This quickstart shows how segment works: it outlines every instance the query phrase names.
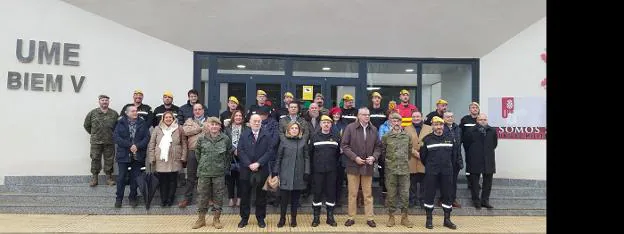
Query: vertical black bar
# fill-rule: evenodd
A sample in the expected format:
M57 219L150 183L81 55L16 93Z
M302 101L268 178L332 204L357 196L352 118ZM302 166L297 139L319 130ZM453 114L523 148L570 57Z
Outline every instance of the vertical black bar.
M293 64L294 62L292 58L287 58L285 61L285 81L283 81L281 82L286 84L286 85L285 89L281 91L284 92L289 91L293 93L293 94L296 92L295 87L293 84L294 79L293 78L293 69L294 65Z
M479 59L475 59L475 60L472 64L472 100L476 102L480 103L480 93L479 95L480 89L480 61Z
M359 108L360 107L366 106L368 105L368 101L366 89L367 81L367 64L366 60L358 60L358 77L359 81L357 86L356 87L356 101L355 106Z
M211 116L218 116L221 104L219 99L220 95L220 84L218 75L218 65L217 56L213 55L209 55L208 58L209 67L208 72L208 77L209 91L208 89L209 98L204 104L208 105L208 114Z
M417 65L417 88L416 95L414 95L414 97L416 101L416 105L421 112L423 111L422 108L422 86L423 68L423 64L419 62Z
M196 52L195 51L193 55L194 59L194 68L193 83L192 88L196 90L201 90L201 56Z

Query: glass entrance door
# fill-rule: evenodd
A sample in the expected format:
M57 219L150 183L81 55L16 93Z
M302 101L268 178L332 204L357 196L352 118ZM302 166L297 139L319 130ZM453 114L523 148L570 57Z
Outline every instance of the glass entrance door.
M221 113L228 108L227 104L230 96L235 96L239 101L240 106L246 106L246 101L244 97L246 96L247 88L245 83L219 83L219 113Z

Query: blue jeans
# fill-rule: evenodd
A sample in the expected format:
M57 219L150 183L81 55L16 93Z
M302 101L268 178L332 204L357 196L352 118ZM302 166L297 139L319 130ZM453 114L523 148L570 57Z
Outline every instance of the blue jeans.
M129 200L137 200L137 190L138 186L136 180L136 179L140 174L140 169L145 166L145 162L141 161L134 161L130 163L124 163L118 162L118 166L119 172L116 185L117 185L116 197L116 201L122 201L123 199L125 187L125 179L128 173L130 173L130 189ZM132 167L130 171L128 171L128 167Z

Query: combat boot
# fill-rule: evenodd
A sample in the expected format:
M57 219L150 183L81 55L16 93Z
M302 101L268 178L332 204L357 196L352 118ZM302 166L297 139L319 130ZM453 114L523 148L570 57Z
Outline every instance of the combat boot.
M447 208L444 208L444 220L443 225L451 229L455 229L457 228L455 224L451 222L450 217L451 209Z
M92 187L97 186L98 184L98 174L96 174L92 175L92 178L91 178L89 186Z
M311 224L312 227L317 227L320 223L320 218L321 206L313 206L313 220Z
M337 222L335 221L334 214L334 206L328 206L326 207L327 211L327 218L326 223L330 225L331 226L335 227L337 226Z
M202 212L198 212L198 219L194 224L192 227L193 229L197 229L202 227L206 225L206 222L205 217L207 213L206 211L200 211Z
M223 227L224 226L220 223L220 219L221 211L214 211L213 222L213 226L217 229L222 229Z
M413 227L413 225L410 221L409 218L408 209L402 209L401 224L402 225L406 227L411 228Z
M391 227L395 226L395 219L393 213L393 211L389 211L388 213L389 217L386 225L387 227Z
M108 186L112 186L116 185L115 179L114 178L112 174L107 174L107 180L106 182Z
M433 229L432 218L432 216L433 208L429 208L427 207L425 208L426 214L426 222L425 227L428 229Z

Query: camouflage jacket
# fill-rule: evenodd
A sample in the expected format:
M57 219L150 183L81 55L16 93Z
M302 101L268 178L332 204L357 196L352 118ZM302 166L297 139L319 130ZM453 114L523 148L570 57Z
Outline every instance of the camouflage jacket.
M114 110L109 108L107 112L105 113L100 110L100 108L96 108L89 112L86 117L83 125L86 131L91 135L90 140L90 144L113 144L113 132L119 116L118 112Z
M392 174L395 175L410 175L409 166L409 161L410 153L412 146L411 136L403 130L398 133L391 131L389 132L382 137L382 153L385 157L385 171L386 175Z
M230 165L232 154L232 146L230 138L222 132L215 138L211 138L209 132L204 135L199 137L195 152L198 163L197 175L202 178L209 177L216 177L225 176L226 172L230 170Z

